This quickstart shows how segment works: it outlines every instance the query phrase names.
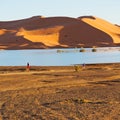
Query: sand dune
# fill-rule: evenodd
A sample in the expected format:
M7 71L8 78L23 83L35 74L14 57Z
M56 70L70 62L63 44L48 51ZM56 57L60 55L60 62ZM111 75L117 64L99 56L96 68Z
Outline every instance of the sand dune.
M120 28L119 27L112 24L106 21L99 18L95 17L95 21L94 19L90 19L86 18L80 19L92 26L98 29L99 29L104 32L110 35L112 38L115 44L116 43L120 43Z
M46 18L42 16L36 16L26 19L24 19L13 21L0 22L0 49L26 49L49 48L70 47L82 47L103 46L116 46L120 45L120 27L102 19L92 16L83 16L78 18L62 17L50 17Z

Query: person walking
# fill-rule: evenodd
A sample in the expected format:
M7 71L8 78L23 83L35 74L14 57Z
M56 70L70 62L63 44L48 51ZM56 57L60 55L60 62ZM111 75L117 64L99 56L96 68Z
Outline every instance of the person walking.
M29 71L30 69L30 65L28 61L27 63L26 70Z
M85 69L85 65L86 66L84 62L82 65L83 69Z

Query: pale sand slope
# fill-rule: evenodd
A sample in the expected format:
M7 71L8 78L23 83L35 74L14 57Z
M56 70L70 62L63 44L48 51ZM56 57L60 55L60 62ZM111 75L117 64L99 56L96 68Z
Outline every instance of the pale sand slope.
M101 19L93 16L85 16L77 18L63 17L50 17L46 18L41 16L37 16L26 19L25 19L13 21L0 22L0 49L19 49L44 48L48 48L69 47L83 47L102 46L115 46L120 45L120 27Z
M106 21L99 18L95 17L95 19L90 19L86 18L80 19L83 21L96 28L101 30L102 31L103 31L111 36L114 41L114 43L120 43L120 27L114 25Z

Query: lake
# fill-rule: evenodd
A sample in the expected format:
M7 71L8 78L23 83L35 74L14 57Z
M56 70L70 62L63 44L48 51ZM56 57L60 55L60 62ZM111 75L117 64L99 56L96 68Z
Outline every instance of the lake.
M103 48L96 48L97 51L96 52L92 52L92 48L84 48L85 50L85 52L80 52L80 50L81 48L61 49L47 49L47 50L42 49L22 50L1 50L0 53L0 66L23 66L27 64L28 61L31 64L29 65L42 66L65 66L77 64L83 64L83 63L87 64L104 63L119 63L120 61L120 47L105 47Z

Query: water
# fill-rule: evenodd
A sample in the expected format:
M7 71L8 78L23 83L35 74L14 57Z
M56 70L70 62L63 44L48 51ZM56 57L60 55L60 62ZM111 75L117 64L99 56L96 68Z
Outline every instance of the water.
M80 48L66 49L54 49L40 50L42 49L36 50L1 50L0 53L0 66L23 66L27 64L28 61L31 64L29 65L42 66L63 66L68 65L81 64L85 63L86 64L105 63L119 63L120 61L120 47L110 47L108 48L96 48L97 50L97 52L91 52L91 48L85 48L86 51L84 52L79 52Z

